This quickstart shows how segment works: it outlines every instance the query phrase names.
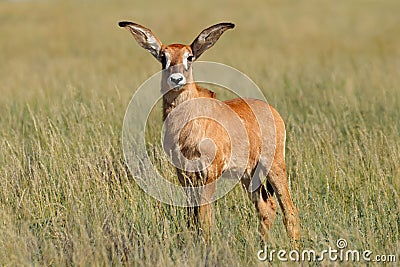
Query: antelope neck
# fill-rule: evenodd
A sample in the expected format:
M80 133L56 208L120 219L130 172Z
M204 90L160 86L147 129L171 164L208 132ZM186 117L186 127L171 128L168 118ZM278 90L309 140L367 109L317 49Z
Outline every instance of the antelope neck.
M197 87L195 83L189 83L191 84L187 84L180 89L178 90L171 90L164 94L163 97L163 120L165 120L169 113L176 107L180 104L186 101L200 97L199 96L199 95Z

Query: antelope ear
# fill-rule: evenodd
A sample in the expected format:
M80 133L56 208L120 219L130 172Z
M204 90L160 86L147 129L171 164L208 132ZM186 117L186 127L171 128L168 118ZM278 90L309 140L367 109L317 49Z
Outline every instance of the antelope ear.
M162 45L161 41L159 40L151 30L145 27L135 23L126 21L121 21L118 25L128 30L133 36L139 44L142 47L151 53L156 59L160 61L160 53Z
M202 31L198 36L192 43L191 46L195 59L197 59L202 53L208 49L213 46L220 37L226 30L234 28L236 26L232 23L220 23L212 26Z

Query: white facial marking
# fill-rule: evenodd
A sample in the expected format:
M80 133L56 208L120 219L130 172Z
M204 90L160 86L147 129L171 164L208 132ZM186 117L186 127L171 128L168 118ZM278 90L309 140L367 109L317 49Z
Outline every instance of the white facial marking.
M188 62L187 58L188 58L190 54L187 50L184 54L183 61L183 63L185 70L188 70Z
M165 68L168 69L170 65L171 62L169 53L167 52L163 53L165 54L166 60L166 64Z

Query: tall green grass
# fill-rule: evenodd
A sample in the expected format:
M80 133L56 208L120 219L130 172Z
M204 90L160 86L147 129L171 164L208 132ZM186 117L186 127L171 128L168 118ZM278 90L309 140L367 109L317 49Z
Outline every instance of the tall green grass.
M398 1L279 1L179 2L160 3L157 8L145 1L137 2L119 1L62 1L0 2L0 265L205 265L223 265L244 266L262 264L257 259L257 251L262 248L257 232L258 222L254 207L241 187L237 187L224 198L215 203L213 241L208 252L204 244L187 225L186 209L162 204L145 194L132 179L123 160L121 138L123 116L130 98L138 86L160 68L153 58L138 46L128 34L117 26L118 20L127 19L148 25L165 43L189 42L205 27L220 21L234 21L238 27L223 36L216 46L202 56L202 60L212 60L230 65L249 75L263 90L270 103L280 111L287 124L287 142L286 155L292 197L300 212L302 247L318 250L334 247L337 238L346 238L351 249L370 249L376 254L395 254L400 262L400 143L399 139L400 121L400 5ZM279 211L271 233L270 248L290 249ZM151 121L156 130L161 121Z

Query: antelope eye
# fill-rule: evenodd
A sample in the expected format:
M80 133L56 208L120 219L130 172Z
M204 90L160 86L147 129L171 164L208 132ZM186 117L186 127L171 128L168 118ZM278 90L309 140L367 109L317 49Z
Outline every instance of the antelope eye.
M189 55L187 58L188 61L193 61L193 56Z
M166 57L164 53L163 52L160 56L161 61L163 69L164 68L166 67L166 63L167 63Z

